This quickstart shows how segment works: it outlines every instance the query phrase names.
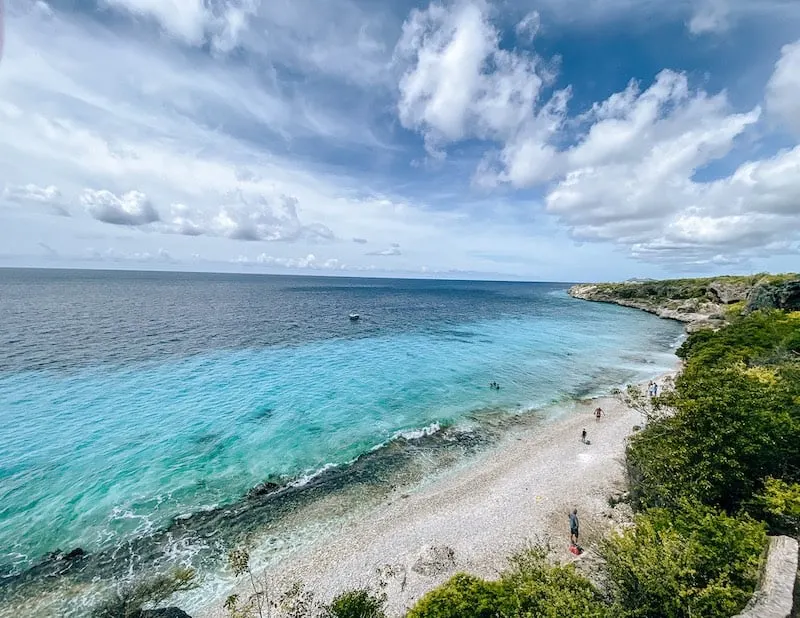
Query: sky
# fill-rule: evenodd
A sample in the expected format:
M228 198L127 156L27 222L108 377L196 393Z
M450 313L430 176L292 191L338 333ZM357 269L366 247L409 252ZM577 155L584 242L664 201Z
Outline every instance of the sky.
M800 270L800 0L456 0L431 3L395 0L4 0L0 68L0 266L155 269L234 272L578 281Z

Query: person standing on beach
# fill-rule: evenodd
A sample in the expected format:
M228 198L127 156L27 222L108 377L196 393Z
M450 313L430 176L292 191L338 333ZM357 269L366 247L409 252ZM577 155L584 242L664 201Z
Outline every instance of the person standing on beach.
M595 411L595 416L597 421L599 421L604 414L603 410L599 407L597 407Z
M586 443L586 439L587 433L585 427L582 431L581 437L581 441L585 444Z
M577 546L579 537L579 522L577 514L577 509L573 509L573 510L569 515L570 530L570 534L571 544Z

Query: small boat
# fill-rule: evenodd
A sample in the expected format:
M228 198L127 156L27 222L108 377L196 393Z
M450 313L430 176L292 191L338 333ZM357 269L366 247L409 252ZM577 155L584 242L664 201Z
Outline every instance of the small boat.
M356 321L360 319L360 315L358 313L352 312L349 315L349 319L352 321Z

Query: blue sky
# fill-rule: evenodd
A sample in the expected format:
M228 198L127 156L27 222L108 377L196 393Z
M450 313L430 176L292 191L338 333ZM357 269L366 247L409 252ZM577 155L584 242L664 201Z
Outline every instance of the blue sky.
M3 55L0 65L0 266L106 267L253 272L586 280L730 272L798 270L800 262L800 1L784 0L465 0L450 2L340 0L5 0Z

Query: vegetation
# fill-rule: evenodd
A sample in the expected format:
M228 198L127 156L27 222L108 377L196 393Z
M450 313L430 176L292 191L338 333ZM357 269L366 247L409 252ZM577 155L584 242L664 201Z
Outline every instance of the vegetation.
M546 560L546 551L542 548L533 548L512 557L510 569L502 574L498 581L489 581L462 573L454 576L448 582L425 595L408 614L408 618L486 618L526 616L548 618L567 616L578 618L601 618L609 615L607 606L597 589L571 565L549 565Z
M228 564L236 576L243 578L250 593L245 599L236 594L230 595L225 602L224 607L230 618L385 618L384 608L386 596L364 588L347 591L335 597L329 605L319 603L312 592L305 589L301 583L296 583L280 594L271 594L269 583L266 579L256 578L251 566L249 553L244 549L239 548L230 552L228 556Z
M383 609L385 602L385 597L374 593L368 589L363 588L345 592L335 597L329 606L325 609L325 618L384 618L385 614Z
M715 282L750 287L763 284L778 284L797 279L798 274L773 274L761 273L747 276L726 276L707 278L701 278L643 281L601 284L596 287L598 292L621 299L654 300L660 299L681 300L699 299L706 298L709 292L709 285Z
M735 518L702 506L684 504L679 510L652 509L636 517L636 525L622 534L608 538L601 547L614 616L621 618L642 618L714 616L730 617L745 605L752 593L753 583L757 578L761 552L766 542L764 525L748 517Z
M121 585L112 596L104 601L92 611L93 618L138 618L144 605L157 605L164 602L175 592L189 590L196 586L194 569L178 568L168 573L159 575L146 579Z

